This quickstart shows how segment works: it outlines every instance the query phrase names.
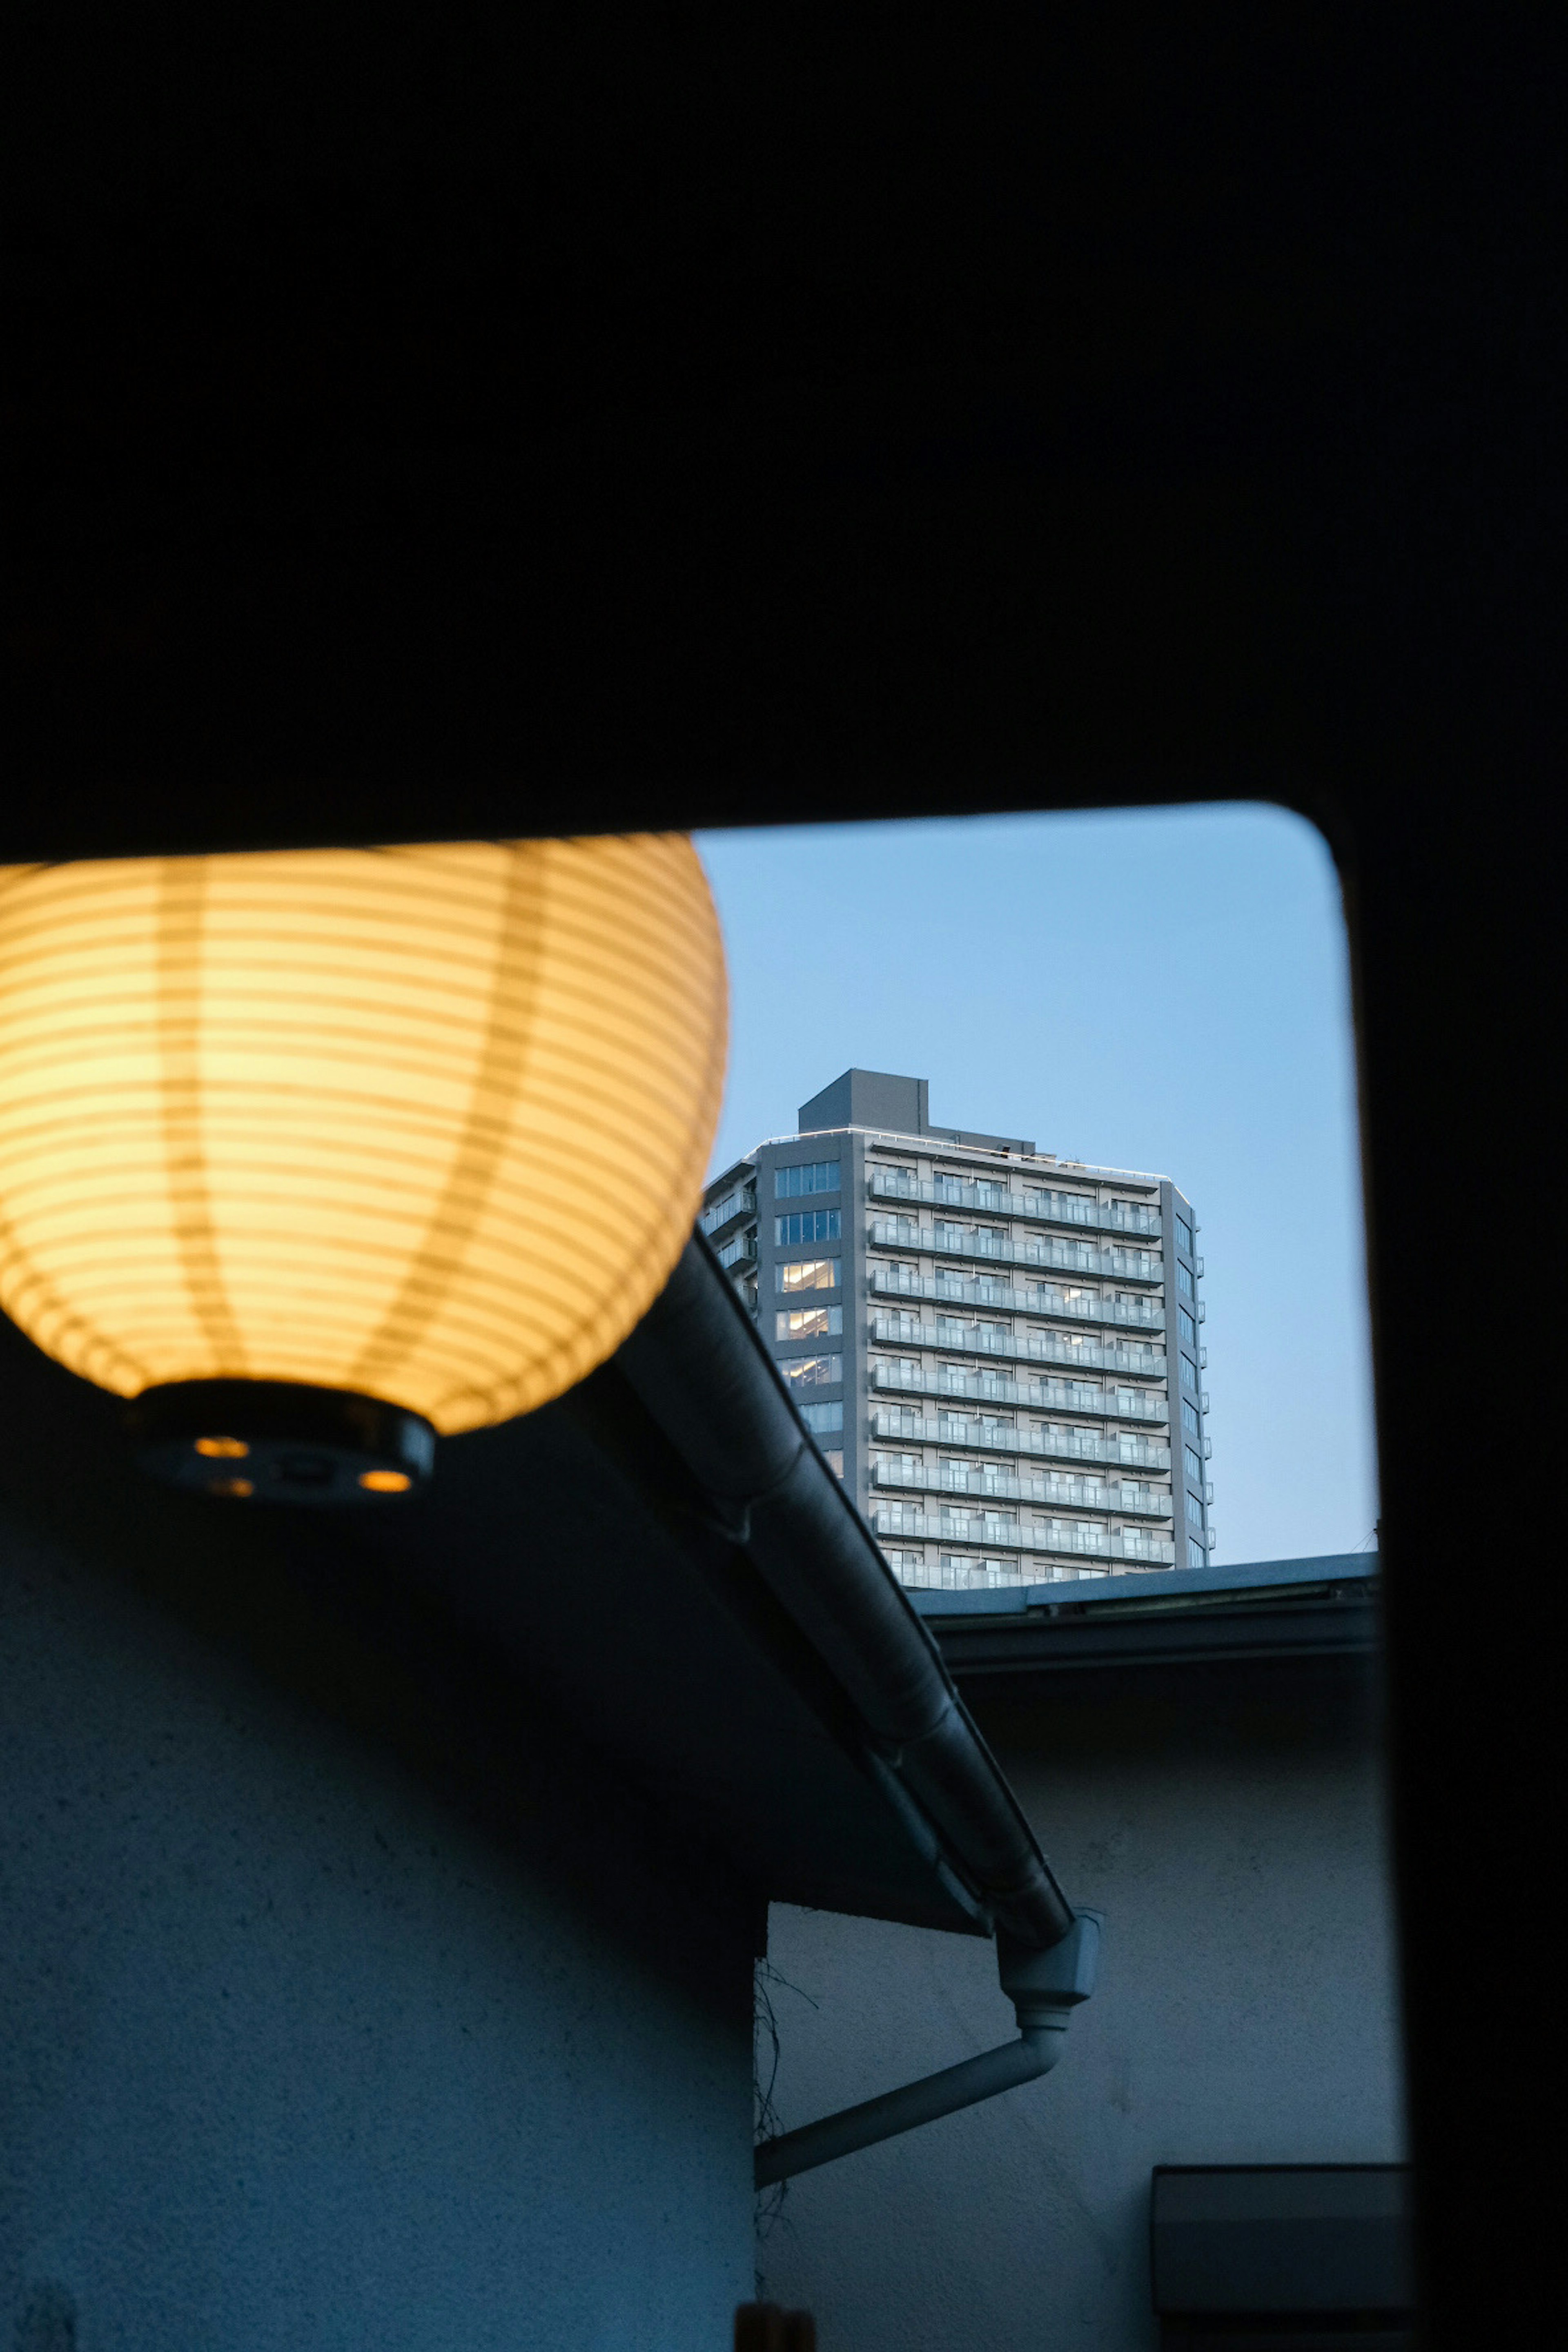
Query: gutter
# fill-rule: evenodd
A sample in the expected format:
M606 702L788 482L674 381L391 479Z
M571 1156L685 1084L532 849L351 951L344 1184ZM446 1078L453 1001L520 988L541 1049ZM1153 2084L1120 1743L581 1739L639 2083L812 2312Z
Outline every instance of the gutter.
M1377 1648L1379 1631L1378 1560L1374 1553L1250 1564L1234 1569L1085 1580L1006 1591L916 1591L912 1602L939 1642L950 1671L963 1680L1047 1673L1371 1657Z
M617 1352L617 1366L701 1488L711 1514L834 1674L866 1727L865 1764L910 1830L997 1937L1002 1981L1019 2015L1020 2041L863 2106L762 2145L756 2155L759 2187L1032 2078L1057 2062L1071 2009L1091 1991L1100 1922L1069 1906L1010 1789L963 1702L932 1638L806 1431L743 1306L700 1234L692 1234L662 1296Z

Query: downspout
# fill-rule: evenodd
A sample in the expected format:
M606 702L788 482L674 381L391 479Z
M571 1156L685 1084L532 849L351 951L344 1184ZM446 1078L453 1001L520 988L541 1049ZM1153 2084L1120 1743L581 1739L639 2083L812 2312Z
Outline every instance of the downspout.
M758 2145L754 2157L755 2187L762 2189L1000 2094L1050 2071L1061 2056L1073 2009L1093 1992L1101 1915L1080 1910L1067 1936L1047 1950L1029 1949L1004 1935L997 1937L1001 1986L1015 2004L1020 2037L927 2077Z
M931 1634L889 1570L871 1534L821 1458L741 1301L701 1236L693 1234L663 1294L617 1352L616 1364L708 1496L710 1511L836 1675L865 1726L867 1769L930 1825L992 1924L1030 1947L1047 1948L1068 1934L1075 1916L1015 1798L958 1695Z
M1046 2073L1059 2060L1072 2010L1092 1993L1101 1916L1068 1905L1011 1791L953 1686L935 1643L813 1443L741 1302L701 1235L694 1234L660 1298L616 1354L620 1369L704 1491L716 1521L745 1555L837 1676L867 1728L866 1764L972 1916L995 1931L1001 1988L1015 2005L1020 2038L902 2088L760 2144L754 2154L760 2189L996 2095Z

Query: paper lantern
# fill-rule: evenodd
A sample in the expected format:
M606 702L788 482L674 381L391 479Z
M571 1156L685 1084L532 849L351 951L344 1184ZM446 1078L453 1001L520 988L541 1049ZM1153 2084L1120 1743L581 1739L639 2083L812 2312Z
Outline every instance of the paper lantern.
M80 1375L131 1400L140 1438L176 1476L236 1496L406 1492L427 1471L435 1432L463 1432L528 1411L564 1391L608 1356L660 1291L691 1228L721 1100L726 1031L722 948L700 862L684 836L652 836L132 860L0 870L0 1304L41 1349Z

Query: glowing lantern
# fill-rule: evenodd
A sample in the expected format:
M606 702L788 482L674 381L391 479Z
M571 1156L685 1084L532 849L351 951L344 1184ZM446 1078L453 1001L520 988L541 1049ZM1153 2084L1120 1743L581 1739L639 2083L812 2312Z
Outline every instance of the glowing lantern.
M80 1375L130 1400L142 1444L177 1477L227 1495L373 1496L409 1492L428 1473L436 1432L462 1432L528 1411L567 1389L609 1355L661 1289L690 1230L718 1114L725 1049L725 984L717 916L696 853L682 836L638 837L104 862L0 870L0 1304L40 1348Z

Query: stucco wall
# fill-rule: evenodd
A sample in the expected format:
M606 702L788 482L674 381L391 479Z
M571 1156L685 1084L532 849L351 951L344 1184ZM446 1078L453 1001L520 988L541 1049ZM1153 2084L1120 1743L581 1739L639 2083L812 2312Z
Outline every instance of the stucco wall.
M1153 2344L1146 2248L1149 2172L1159 2162L1384 2161L1403 2155L1397 2024L1378 1754L1367 1676L1347 1667L1270 1668L1150 1679L1139 1696L1055 1688L1037 1698L975 1707L1071 1898L1107 1913L1100 1992L1074 2024L1063 2063L1046 2080L793 2182L759 2250L768 2293L816 2312L823 2352L1142 2352ZM776 1907L770 1921L770 1969L783 2050L775 2098L784 2129L1010 2037L1013 2013L997 1990L992 1949L959 1937Z
M434 1796L406 1768L56 1545L0 1521L0 1626L5 1796L0 1813L0 2000L5 2042L0 2145L0 2344L44 2352L721 2352L734 2304L751 2291L750 1937L737 1906L671 1883L629 1808L541 1769L535 1841L501 1842ZM551 1857L590 1840L599 1902L584 1901Z

